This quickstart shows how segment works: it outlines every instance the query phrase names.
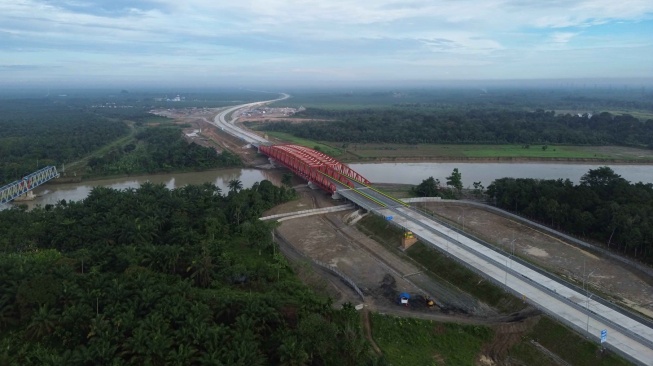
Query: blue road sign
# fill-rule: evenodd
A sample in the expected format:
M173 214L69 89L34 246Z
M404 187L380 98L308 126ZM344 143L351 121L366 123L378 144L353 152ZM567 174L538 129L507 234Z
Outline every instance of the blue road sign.
M600 335L601 343L605 343L607 340L607 330L603 329L605 330L602 330Z

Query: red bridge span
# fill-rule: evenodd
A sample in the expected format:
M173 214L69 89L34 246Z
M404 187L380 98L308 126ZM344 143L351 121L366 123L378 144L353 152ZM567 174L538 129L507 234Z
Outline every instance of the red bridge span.
M336 181L351 188L356 188L355 183L366 185L371 185L370 181L346 165L323 153L306 147L288 144L290 145L259 145L259 151L270 157L276 162L286 167L304 179L330 193L334 193L337 188Z

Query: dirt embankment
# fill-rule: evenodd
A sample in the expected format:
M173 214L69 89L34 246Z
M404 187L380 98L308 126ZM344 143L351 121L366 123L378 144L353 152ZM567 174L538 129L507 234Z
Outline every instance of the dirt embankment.
M313 267L313 273L317 273L325 279L317 288L335 299L336 305L345 302L360 303L360 298L351 290L342 290L343 281L332 274L312 264L310 258L329 264L354 281L364 294L364 304L367 309L384 313L443 321L450 321L473 324L493 324L519 320L525 316L524 314L501 315L495 310L449 283L439 283L424 272L422 268L403 257L388 250L383 246L357 230L354 226L347 224L347 212L284 221L275 232L283 252L291 252L289 257L290 261L302 263L300 276L304 277L306 282L316 287L315 279L306 271L306 267ZM299 190L300 199L277 207L265 214L276 214L332 205L334 201L324 192L303 188ZM398 306L398 297L403 291L411 295L410 307ZM436 300L438 306L431 308L426 305L427 298Z

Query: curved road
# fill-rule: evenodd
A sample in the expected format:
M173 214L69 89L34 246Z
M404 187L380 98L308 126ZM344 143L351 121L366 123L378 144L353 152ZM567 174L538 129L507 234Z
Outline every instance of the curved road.
M230 107L220 112L214 119L213 124L230 134L239 138L250 144L256 145L265 144L269 144L270 142L262 137L252 132L237 127L234 123L235 119L233 118L227 120L228 116L232 115L237 111L241 109L252 108L279 101L287 99L291 96L285 93L281 93L281 97L273 100L249 103Z

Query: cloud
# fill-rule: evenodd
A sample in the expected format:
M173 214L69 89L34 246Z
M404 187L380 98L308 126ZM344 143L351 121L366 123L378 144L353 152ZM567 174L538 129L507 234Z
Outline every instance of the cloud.
M91 76L99 70L117 75L152 74L153 70L180 74L199 73L260 76L269 72L340 78L363 75L408 73L407 66L415 67L414 75L438 76L430 65L451 68L445 74L457 73L462 77L473 73L455 66L455 60L482 75L519 60L529 61L523 55L541 56L548 50L559 52L610 45L629 44L640 53L650 49L650 34L653 15L653 0L633 0L618 2L611 0L361 0L241 0L237 1L185 0L15 0L0 2L0 62L9 65L35 65L60 67L70 74L77 72ZM622 33L608 32L614 24L622 27ZM573 69L573 58L560 58ZM0 68L0 78L7 76L9 68ZM612 34L607 39L598 30ZM644 67L627 72L648 71Z
M565 44L571 41L572 38L576 37L579 33L571 32L556 32L552 34L550 38L550 42L557 44Z
M30 71L42 69L44 68L43 66L35 65L24 64L2 65L0 63L0 72L1 70L14 71ZM52 68L50 67L45 67L48 68Z

